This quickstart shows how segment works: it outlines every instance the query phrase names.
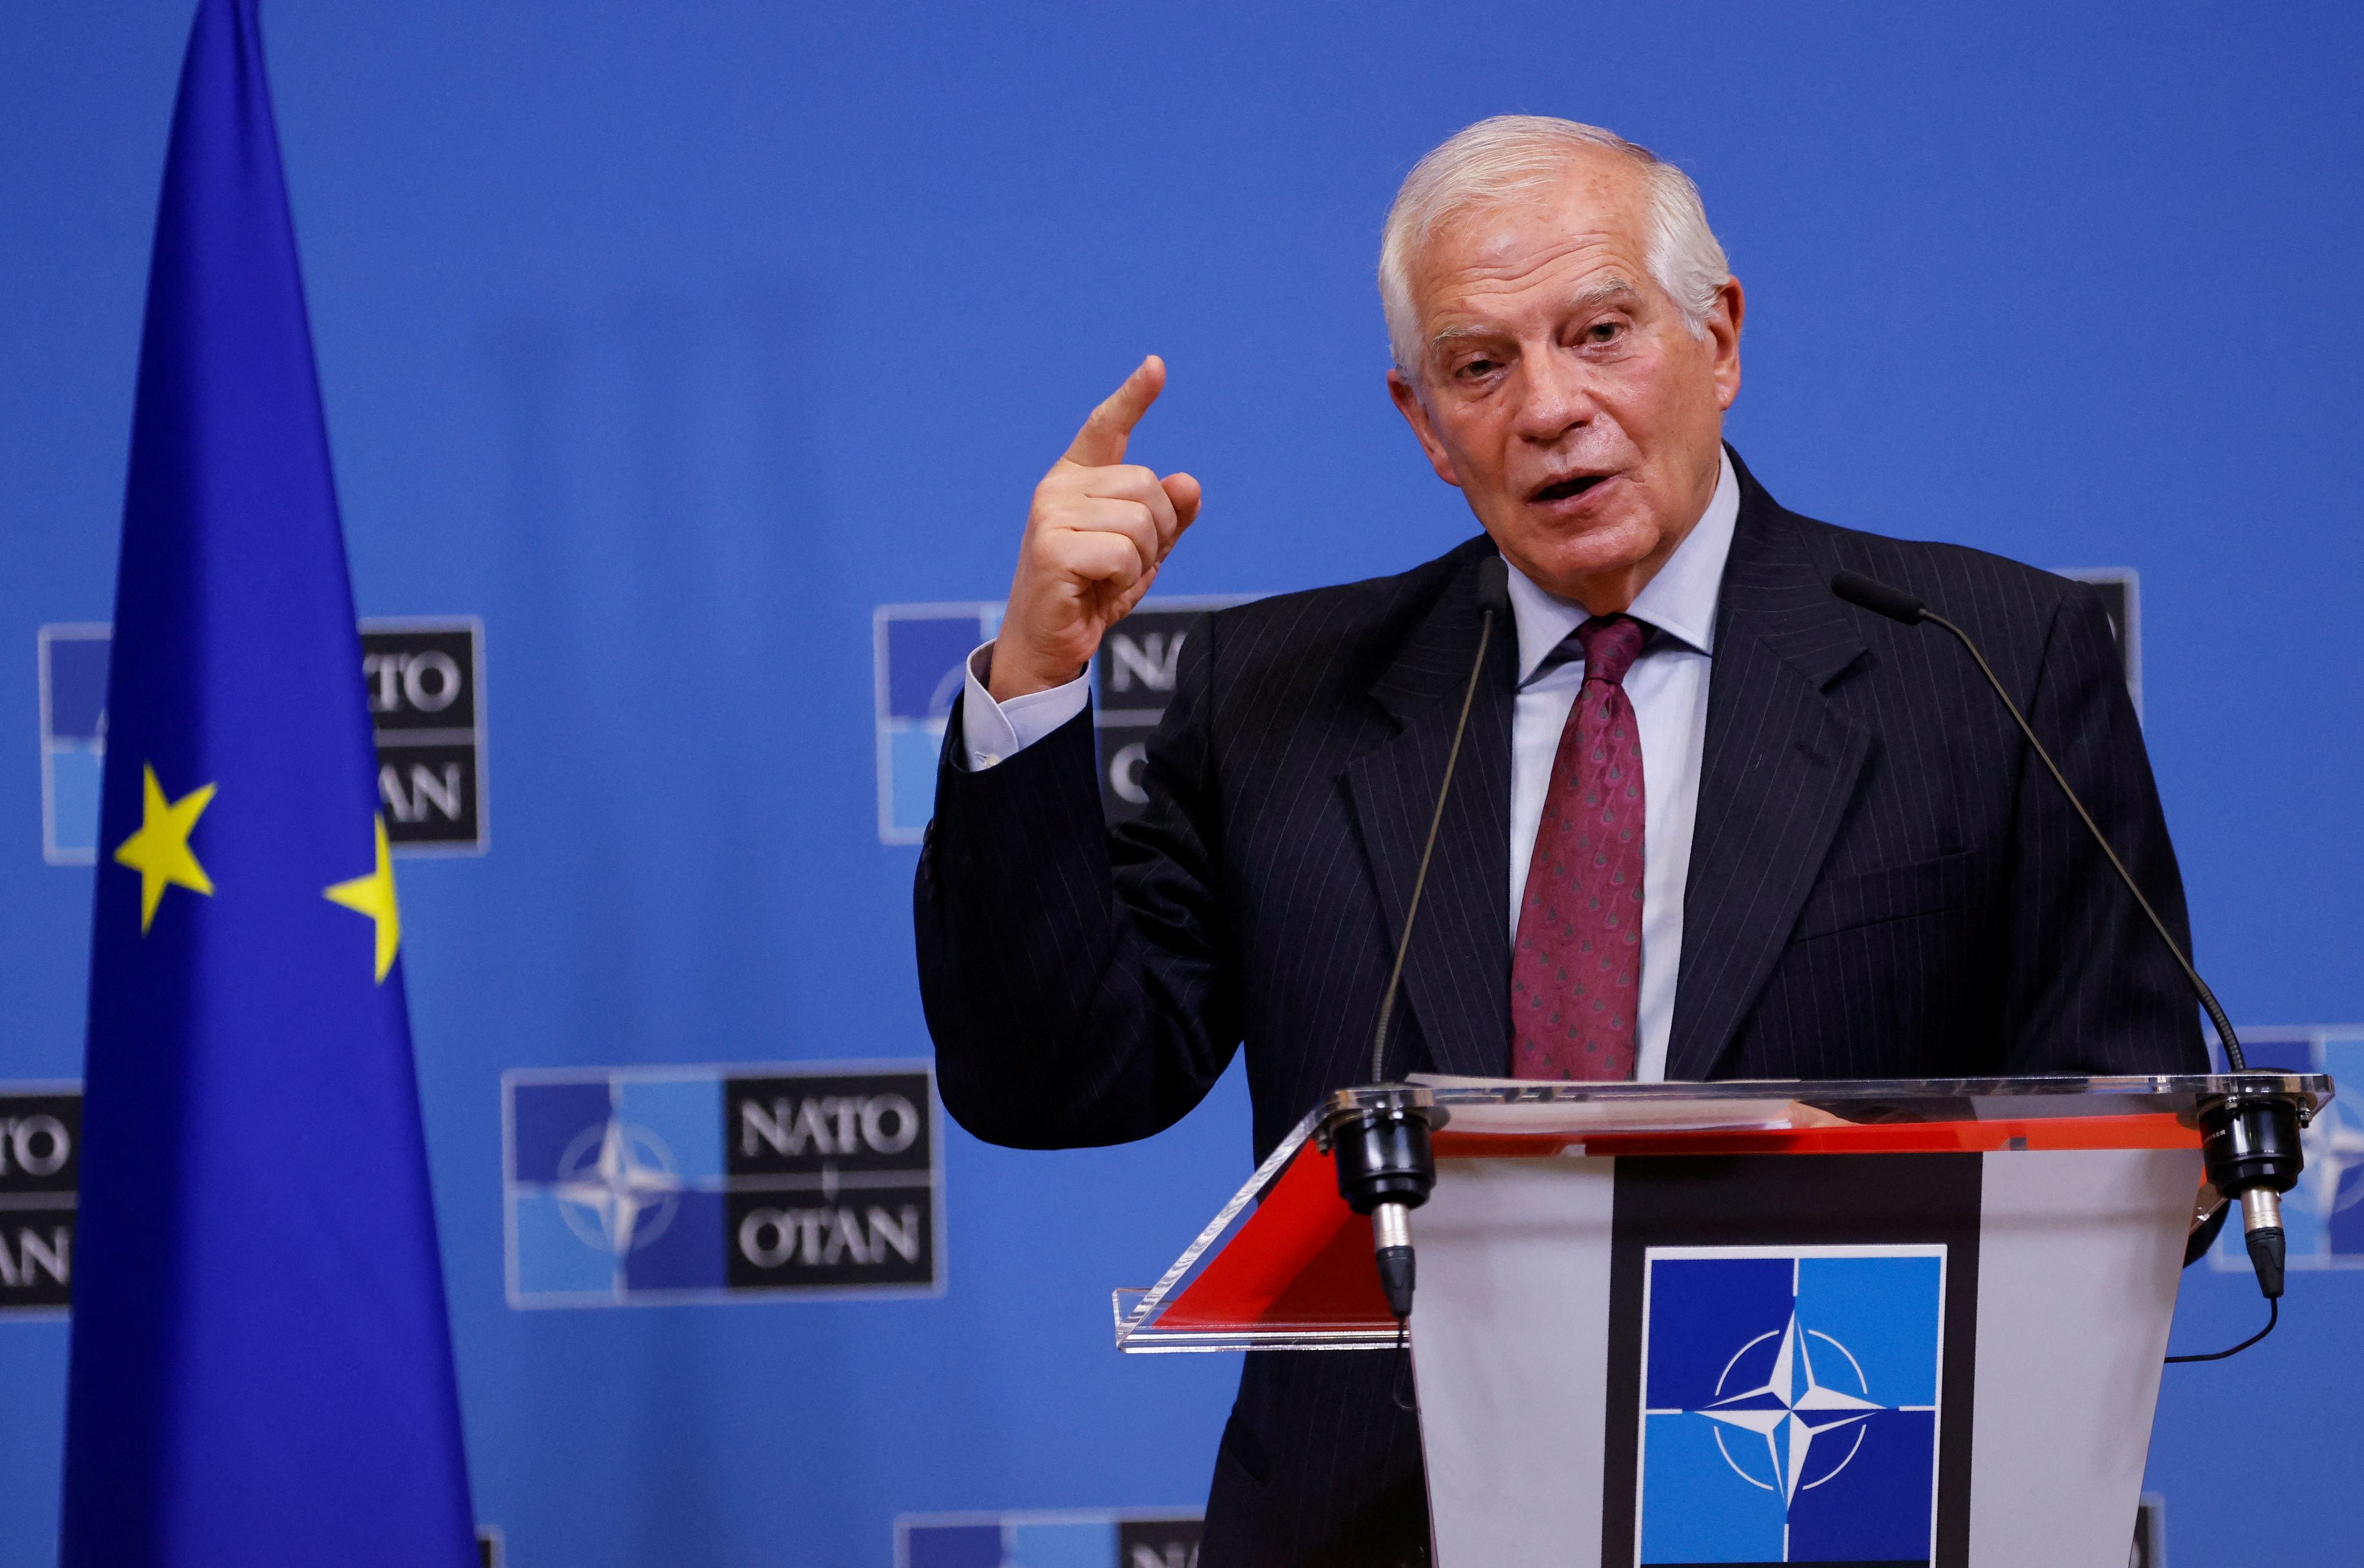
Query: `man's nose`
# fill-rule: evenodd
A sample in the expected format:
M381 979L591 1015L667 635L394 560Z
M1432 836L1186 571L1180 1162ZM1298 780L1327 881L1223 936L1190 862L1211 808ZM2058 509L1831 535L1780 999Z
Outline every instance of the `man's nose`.
M1527 439L1548 443L1592 418L1596 406L1585 367L1573 356L1561 351L1556 345L1546 344L1522 355L1522 394L1516 414L1515 433Z

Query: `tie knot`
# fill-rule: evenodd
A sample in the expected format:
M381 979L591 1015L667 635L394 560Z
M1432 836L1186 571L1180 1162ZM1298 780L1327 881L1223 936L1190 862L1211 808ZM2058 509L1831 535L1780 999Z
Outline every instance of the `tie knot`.
M1649 628L1631 616L1620 614L1589 618L1578 627L1574 634L1585 653L1585 681L1600 680L1611 685L1620 685L1646 640Z

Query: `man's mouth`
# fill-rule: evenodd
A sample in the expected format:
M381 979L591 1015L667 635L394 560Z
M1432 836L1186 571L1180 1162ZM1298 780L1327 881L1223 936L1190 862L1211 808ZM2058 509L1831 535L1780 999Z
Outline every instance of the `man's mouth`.
M1581 495L1610 476L1603 474L1579 474L1542 485L1531 493L1530 501L1538 504L1550 504Z

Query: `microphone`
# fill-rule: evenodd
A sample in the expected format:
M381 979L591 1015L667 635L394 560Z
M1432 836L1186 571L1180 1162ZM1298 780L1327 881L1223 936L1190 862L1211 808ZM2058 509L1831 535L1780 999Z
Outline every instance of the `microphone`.
M2280 1212L2280 1195L2296 1184L2303 1166L2299 1107L2285 1095L2239 1090L2204 1102L2199 1112L2204 1161L2211 1184L2219 1194L2241 1206L2247 1248L2262 1293L2273 1305L2274 1319L2283 1290L2286 1244ZM1965 648L2180 970L2218 1034L2233 1073L2249 1071L2237 1037L2217 999L2111 844L1968 634L1907 592L1852 572L1835 573L1830 588L1841 600L1908 626L1932 624L1946 631ZM2219 1359L2204 1356L2168 1358L2172 1361Z
M1340 1192L1354 1211L1372 1218L1377 1265L1388 1305L1399 1325L1409 1322L1416 1278L1408 1213L1426 1201L1435 1180L1430 1135L1432 1105L1425 1091L1390 1084L1385 1079L1386 1049L1400 982L1467 724L1498 620L1509 616L1508 566L1500 556L1489 556L1478 566L1476 605L1482 617L1480 633L1374 1031L1371 1064L1372 1086L1388 1092L1383 1104L1363 1106L1326 1125L1323 1132L1334 1156Z

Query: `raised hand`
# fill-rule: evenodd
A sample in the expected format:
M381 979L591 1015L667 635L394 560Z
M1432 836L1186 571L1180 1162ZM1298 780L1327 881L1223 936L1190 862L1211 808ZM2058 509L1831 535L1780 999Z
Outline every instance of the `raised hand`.
M1149 468L1122 462L1132 430L1163 389L1166 367L1152 354L1087 418L1066 451L1036 486L1002 627L993 652L987 688L997 702L1062 684L1078 676L1110 627L1128 614L1147 592L1170 549L1200 509L1201 486L1187 473L1160 476Z

